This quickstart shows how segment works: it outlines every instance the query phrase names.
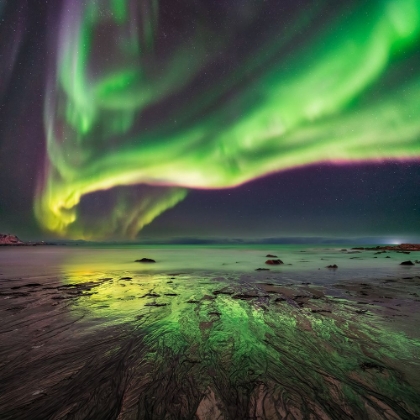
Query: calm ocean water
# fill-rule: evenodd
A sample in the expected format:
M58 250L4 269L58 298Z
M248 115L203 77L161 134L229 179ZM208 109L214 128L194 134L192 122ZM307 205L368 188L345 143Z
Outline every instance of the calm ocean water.
M415 252L409 255L392 252L384 254L377 254L373 251L363 251L355 254L350 247L337 246L267 245L215 246L179 245L150 246L134 245L114 246L68 246L6 247L0 248L0 279L10 277L55 276L72 275L77 273L102 276L112 273L139 275L178 272L248 273L256 278L266 278L272 275L280 276L288 281L314 281L318 283L336 282L342 280L378 278L382 277L411 275L420 273L420 264L413 267L399 266L402 261L410 259L414 261L420 258ZM265 266L266 254L276 254L285 264L280 266ZM156 264L141 264L134 261L143 257L155 259ZM337 264L338 270L330 270L325 267L331 264ZM256 272L256 268L269 268L270 271Z

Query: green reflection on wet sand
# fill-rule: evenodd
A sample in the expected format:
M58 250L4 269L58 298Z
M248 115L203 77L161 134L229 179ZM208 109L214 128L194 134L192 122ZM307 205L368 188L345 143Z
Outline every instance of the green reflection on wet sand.
M409 418L420 415L419 390L409 374L419 370L420 341L393 330L375 313L362 311L350 300L328 298L320 288L243 282L240 274L218 277L213 274L131 275L116 273L109 275L81 272L66 275L68 285L88 285L74 304L76 311L96 319L100 328L111 325L134 326L133 335L141 338L146 350L144 358L133 369L133 375L144 376L147 371L151 394L164 382L179 385L190 401L182 416L195 414L201 419L211 409L216 418L284 418L291 413L296 418ZM161 407L174 407L167 394L156 397Z

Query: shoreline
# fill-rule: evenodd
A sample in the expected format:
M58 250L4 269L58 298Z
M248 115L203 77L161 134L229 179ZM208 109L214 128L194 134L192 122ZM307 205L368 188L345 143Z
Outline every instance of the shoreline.
M1 351L0 414L3 419L63 418L67 416L122 419L143 418L157 419L166 418L226 419L247 418L269 419L311 414L314 419L341 418L413 418L420 415L419 353L420 349L420 299L419 294L420 275L407 269L398 277L386 277L365 283L350 279L333 284L309 283L301 284L289 283L280 273L246 274L219 271L207 272L139 274L115 271L100 279L99 273L69 274L63 277L24 277L0 281L0 310L3 316L0 338L4 345Z

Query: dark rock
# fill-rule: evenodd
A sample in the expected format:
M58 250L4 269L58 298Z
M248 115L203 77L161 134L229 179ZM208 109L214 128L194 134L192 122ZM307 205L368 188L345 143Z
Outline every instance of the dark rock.
M159 303L153 302L155 303L146 303L145 306L161 307L169 305L166 303Z
M227 295L231 295L235 292L227 290L226 290L222 289L224 290L217 290L212 293L215 295L223 294Z
M258 268L254 271L271 271L267 268Z
M280 265L285 263L279 259L275 259L277 260L268 260L264 263L266 264L271 265Z
M331 265L329 265L325 268L332 269L336 269L339 267L335 264Z
M277 258L277 255L269 254L267 254L266 257L269 258Z
M124 277L120 278L120 280L130 280L133 278L129 277Z
M408 260L409 261L404 261L400 263L400 265L409 266L413 266L414 264L412 261Z
M259 297L255 295L243 294L239 294L232 296L232 299L236 299L245 300L252 299L257 297Z
M385 368L384 366L371 362L364 362L360 364L361 369L365 371L367 370L374 369L382 373Z
M331 310L321 309L312 309L311 312L314 313L331 313Z
M6 309L6 311L17 312L21 311L22 310L26 308L23 306L17 306L15 307L11 307Z
M384 257L387 258L388 258L388 259L392 257L388 256Z
M155 263L156 261L152 259L146 258L141 258L143 259L135 260L135 262L148 263Z

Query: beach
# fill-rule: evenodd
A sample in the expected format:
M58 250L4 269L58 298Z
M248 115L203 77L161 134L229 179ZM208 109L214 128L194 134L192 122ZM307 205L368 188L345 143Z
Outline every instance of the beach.
M0 419L411 419L420 417L420 267L415 263L417 251L408 255L389 251L379 255L372 251L338 247L276 246L230 247L54 247L6 249L0 253L0 309L2 321L0 332ZM279 258L283 264L273 265L264 263L270 258ZM156 263L135 263L139 258L154 258ZM413 266L400 266L404 260L413 260Z

